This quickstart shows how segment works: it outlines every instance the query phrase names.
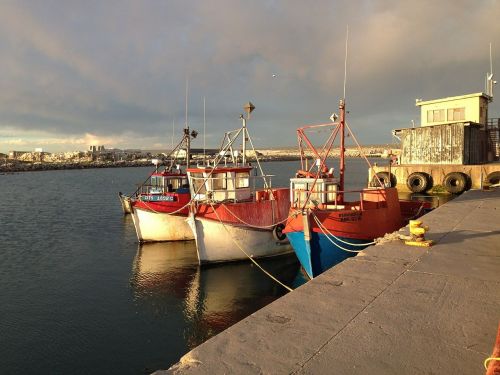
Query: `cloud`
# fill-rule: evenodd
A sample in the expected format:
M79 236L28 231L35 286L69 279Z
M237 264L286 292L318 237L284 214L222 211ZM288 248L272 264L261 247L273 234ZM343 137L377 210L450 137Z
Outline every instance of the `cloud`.
M364 143L383 143L390 139L390 129L403 127L416 117L415 97L427 99L482 91L485 73L489 69L488 42L493 41L494 71L499 71L500 24L496 19L500 6L499 1L485 0L472 3L464 0L435 2L427 0L417 2L385 1L339 1L319 0L314 2L265 0L248 3L241 0L191 1L105 1L68 2L60 0L0 2L0 129L15 128L13 139L23 140L28 131L46 132L46 136L40 135L39 142L53 141L54 147L72 147L78 143L60 143L65 138L86 141L85 134L93 134L109 146L149 147L170 143L172 119L179 125L184 123L185 79L189 79L189 123L200 131L203 123L202 96L207 98L207 124L210 146L214 147L224 131L239 126L238 117L244 103L250 99L257 107L250 125L255 137L261 139L264 146L294 145L295 129L302 124L325 120L335 111L343 90L346 25L349 29L347 81L347 105L350 123ZM0 139L0 150L7 143ZM489 113L498 113L494 106Z

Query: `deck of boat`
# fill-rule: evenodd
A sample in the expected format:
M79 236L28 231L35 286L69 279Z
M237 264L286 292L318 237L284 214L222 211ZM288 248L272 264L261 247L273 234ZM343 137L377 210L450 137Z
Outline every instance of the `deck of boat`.
M426 215L422 220L431 227L427 237L438 243L430 248L408 247L396 241L369 248L359 256L351 258L257 312L196 348L182 358L181 362L168 371L183 374L241 373L374 374L409 374L432 373L463 374L484 373L483 362L491 354L495 340L500 314L500 188L493 191L470 191Z

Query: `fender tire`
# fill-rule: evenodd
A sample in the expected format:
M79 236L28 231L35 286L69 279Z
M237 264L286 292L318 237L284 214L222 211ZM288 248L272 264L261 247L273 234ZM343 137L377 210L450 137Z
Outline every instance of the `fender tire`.
M459 172L451 172L446 175L443 181L443 185L448 192L454 194L459 194L463 193L466 189L468 184L468 179L466 174Z
M426 173L420 172L416 172L409 175L406 182L408 189L414 193L419 193L424 192L430 188L429 183L429 177Z
M486 181L491 185L496 185L500 183L500 171L495 171L487 175Z
M286 235L283 231L285 227L285 225L283 224L277 224L273 229L273 231L272 231L274 239L279 242L282 242L286 240Z
M377 180L377 175L383 185L383 187L395 187L397 182L395 176L391 173L390 175L389 172L378 172L372 179L370 185L372 187L379 187L379 184Z

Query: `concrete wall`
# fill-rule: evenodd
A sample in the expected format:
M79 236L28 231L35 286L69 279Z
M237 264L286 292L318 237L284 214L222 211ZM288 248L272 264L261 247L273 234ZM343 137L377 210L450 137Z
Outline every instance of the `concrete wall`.
M409 175L418 172L425 173L431 177L432 181L432 186L442 186L445 177L448 173L459 172L466 174L470 180L470 188L478 189L482 188L484 182L487 176L496 171L500 172L500 163L490 163L492 164L472 165L400 165L388 167L389 166L374 166L373 171L369 169L369 180L372 181L374 174L381 172L388 172L390 167L390 172L396 180L396 186L399 191L408 192L410 191L406 183Z

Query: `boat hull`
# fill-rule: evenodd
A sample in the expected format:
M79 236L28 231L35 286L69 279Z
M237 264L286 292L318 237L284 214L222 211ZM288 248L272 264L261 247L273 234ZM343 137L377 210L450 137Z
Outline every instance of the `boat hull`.
M156 212L138 207L133 208L132 216L138 239L141 242L170 241L191 240L195 239L193 233L186 221L188 215L170 214L163 212Z
M280 241L275 238L272 230L267 230L257 229L245 226L238 226L231 224L213 220L196 217L190 214L189 223L193 231L197 247L198 257L200 264L246 260L250 256L253 258L259 258L276 256L292 252L292 249L288 241Z
M299 232L288 232L287 236L302 266L309 277L314 278L323 272L348 258L356 255L356 252L351 252L344 250L358 251L369 246L355 246L346 244L330 237L322 233L312 232L309 240L305 240L304 231ZM343 237L337 237L341 240L351 243L362 244L369 243L373 239L355 239Z
M344 260L355 255L360 251L372 244L374 239L396 231L403 225L400 206L396 190L392 188L384 189L367 189L363 191L363 201L347 202L338 209L308 209L301 212L292 208L284 231L289 239L304 269L311 279Z

